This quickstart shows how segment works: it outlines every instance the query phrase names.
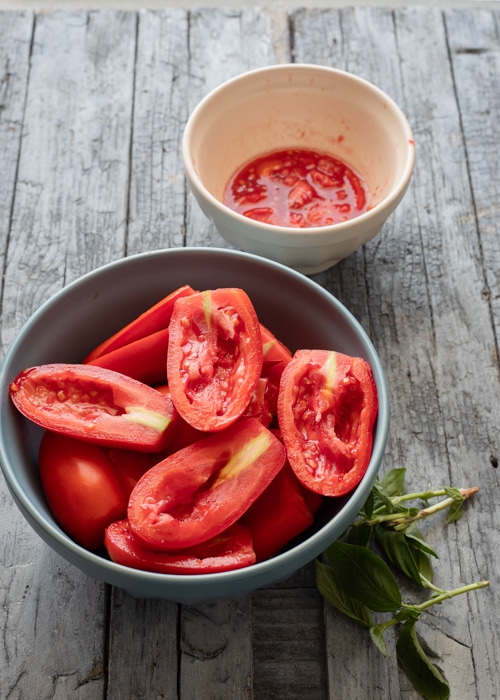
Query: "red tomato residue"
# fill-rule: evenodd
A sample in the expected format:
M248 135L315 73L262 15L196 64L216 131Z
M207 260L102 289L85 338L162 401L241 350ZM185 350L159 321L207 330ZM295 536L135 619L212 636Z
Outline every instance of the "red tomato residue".
M239 170L230 180L224 194L224 204L246 217L273 225L303 228L325 226L345 222L367 211L369 198L366 183L350 166L330 155L306 149L289 149L273 152L256 158Z

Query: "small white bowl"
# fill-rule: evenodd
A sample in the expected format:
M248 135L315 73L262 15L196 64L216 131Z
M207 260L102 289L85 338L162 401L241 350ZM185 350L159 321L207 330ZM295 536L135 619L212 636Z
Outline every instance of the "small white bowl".
M247 72L219 86L201 101L190 116L183 135L182 152L188 183L205 215L212 220L222 237L237 248L277 261L306 274L320 272L336 264L378 233L386 220L400 202L408 187L415 161L415 146L412 131L402 111L389 96L367 81L343 71L316 65L283 64ZM233 211L222 203L225 186L238 169L259 155L288 148L304 148L328 153L345 162L362 176L370 193L370 206L368 211L348 221L327 226L304 229L271 225L253 220Z

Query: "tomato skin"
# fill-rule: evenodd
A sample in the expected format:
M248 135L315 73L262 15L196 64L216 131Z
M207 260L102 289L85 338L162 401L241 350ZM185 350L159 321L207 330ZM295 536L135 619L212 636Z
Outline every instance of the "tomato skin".
M104 453L112 466L119 480L128 502L128 499L133 489L143 474L155 464L155 455L128 449L107 448L103 448Z
M255 418L243 418L225 430L209 436L171 455L148 471L140 480L129 498L128 518L132 532L144 547L157 550L176 550L194 546L216 536L237 521L268 485L285 463L285 450L283 444Z
M309 499L309 491L304 488L295 475L289 464L285 464L267 488L250 507L243 517L241 522L248 526L252 533L253 546L258 561L263 561L275 555L295 537L312 525L314 521L314 513L321 504L323 498L316 495L314 506Z
M105 545L111 559L116 563L129 567L157 573L178 574L198 574L222 572L246 567L254 563L256 559L250 529L236 523L218 536L198 546L176 552L162 552L150 550L143 547L131 531L128 520L124 519L110 525L106 530Z
M258 381L262 365L262 343L259 324L256 313L248 296L243 290L230 288L205 291L177 300L171 319L167 366L167 376L173 402L181 416L193 427L208 432L223 430L241 417L250 401Z
M122 328L98 346L84 359L84 363L90 362L96 358L164 329L168 327L176 299L194 294L194 291L188 284L175 290L148 309L131 322Z
M169 440L176 414L171 399L145 384L114 371L83 364L51 364L30 368L20 373L10 385L11 399L22 414L45 429L104 446L125 447L147 452L160 451L165 448Z
M368 467L371 455L373 439L373 430L378 408L377 392L370 366L365 360L326 350L298 350L282 374L278 402L278 418L289 461L298 479L309 489L326 496L342 496L353 490L361 480Z
M167 328L118 348L85 363L90 365L112 370L126 375L144 383L151 385L165 382L169 332Z
M103 545L105 528L114 521L124 517L127 507L127 497L115 472L101 447L47 431L42 438L39 453L39 469L43 489L50 508L56 520L64 531L80 545L92 551L96 551Z

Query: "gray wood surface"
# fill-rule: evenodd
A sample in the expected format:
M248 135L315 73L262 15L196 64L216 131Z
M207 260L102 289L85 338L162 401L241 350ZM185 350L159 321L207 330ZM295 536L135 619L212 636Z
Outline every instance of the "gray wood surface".
M187 245L226 246L186 190L179 144L188 114L211 88L246 69L287 61L320 63L349 70L376 83L400 104L413 126L418 160L408 195L378 237L333 269L313 277L346 304L370 334L386 369L392 408L391 430L382 470L406 466L408 485L417 489L435 485L478 486L480 490L457 525L439 521L425 530L441 557L436 566L437 583L449 588L481 579L491 579L491 588L444 604L421 620L423 639L440 654L437 662L447 677L455 700L485 700L500 697L500 636L497 540L500 529L498 396L500 392L498 346L500 315L500 11L489 8L378 7L263 12L256 8L140 11L0 12L0 251L2 268L1 347L3 354L22 324L45 299L79 275L112 260L144 250ZM183 607L168 601L140 600L84 576L43 545L16 509L2 479L0 483L0 699L18 700L228 699L413 700L417 697L395 661L391 636L387 659L377 651L365 633L322 602L308 566L284 582L242 598Z

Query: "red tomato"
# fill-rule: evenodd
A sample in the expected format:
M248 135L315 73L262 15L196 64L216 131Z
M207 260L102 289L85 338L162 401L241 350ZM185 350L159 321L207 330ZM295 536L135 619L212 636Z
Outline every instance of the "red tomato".
M276 415L277 409L277 402L281 377L284 369L292 358L292 353L282 342L277 339L271 331L261 324L261 333L263 345L263 361L261 373L261 378L265 378L266 382L264 402L268 412L273 418Z
M119 373L90 365L50 364L25 370L10 384L10 393L12 400L20 412L41 427L76 438L102 445L118 447L128 447L141 451L161 451L167 444L176 414L171 399L161 394L151 387Z
M216 536L238 520L274 478L285 462L285 449L280 441L254 418L244 418L223 431L214 434L171 455L148 471L139 481L129 499L128 516L131 530L145 548L167 551L191 547Z
M85 358L84 363L89 362L101 356L126 345L164 329L168 327L175 302L179 298L193 294L194 290L187 285L181 287L168 295L139 316L105 341L96 348Z
M239 170L228 183L224 195L224 203L237 212L247 217L273 225L305 228L329 225L349 220L365 212L368 207L368 191L365 182L346 164L330 155L304 149L291 149L283 151L278 151L258 157Z
M195 547L177 552L164 552L149 550L143 547L131 531L128 521L125 519L112 524L107 528L105 536L105 545L111 559L116 563L137 569L159 573L176 574L198 574L222 572L242 568L255 563L256 559L252 544L252 537L249 529L239 524L234 525L216 537Z
M153 455L149 453L139 452L134 450L110 448L104 448L104 452L115 472L127 497L127 501L133 489L143 474L155 464Z
M100 447L58 434L47 431L42 438L39 453L39 464L42 486L50 508L56 520L64 531L79 544L93 552L103 545L105 528L116 520L125 517L127 506L127 499L119 480L104 452Z
M167 328L118 348L89 361L88 364L119 372L147 384L153 385L166 381L166 370L169 330Z
M314 513L323 501L322 497L315 494L317 500L313 507L308 501L310 492L303 487L288 464L285 464L268 487L250 507L243 517L242 522L249 527L252 533L253 546L258 561L263 561L275 555L295 537L311 526L314 520Z
M257 384L262 366L262 343L259 322L251 301L245 292L239 289L219 289L205 291L177 300L171 320L167 365L168 382L174 404L181 416L191 425L200 430L211 432L224 429L242 416L251 399Z
M283 372L278 403L278 418L289 461L297 477L307 488L326 496L340 496L350 492L359 483L367 469L371 455L374 423L377 415L378 405L376 387L369 364L363 358L354 358L337 352L322 350L298 350Z

